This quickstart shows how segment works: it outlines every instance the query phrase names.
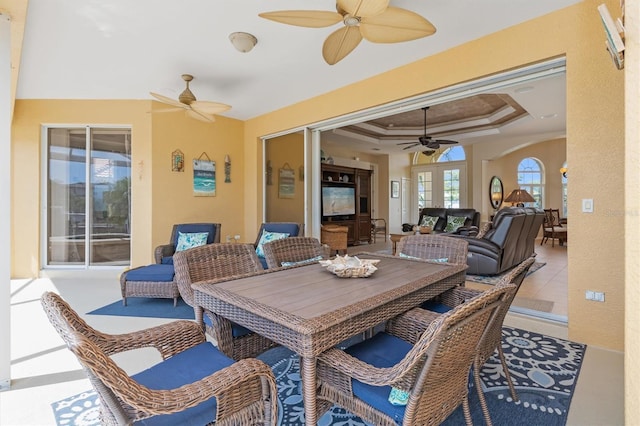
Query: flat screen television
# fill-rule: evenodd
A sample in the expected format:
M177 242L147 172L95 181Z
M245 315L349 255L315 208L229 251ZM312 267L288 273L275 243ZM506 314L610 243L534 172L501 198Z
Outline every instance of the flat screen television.
M322 216L338 216L355 215L355 187L350 187L324 186L326 187L322 187Z

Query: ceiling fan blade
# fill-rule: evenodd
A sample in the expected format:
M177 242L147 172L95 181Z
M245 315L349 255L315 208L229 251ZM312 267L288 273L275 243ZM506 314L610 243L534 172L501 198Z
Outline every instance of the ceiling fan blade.
M180 111L184 111L184 108L180 107L176 107L174 108L170 108L156 109L149 112L153 113L163 113Z
M403 148L403 150L406 150L414 147L420 144L417 143L413 143L413 144Z
M434 141L439 144L456 144L459 142L450 140L443 140L439 139Z
M150 92L151 95L159 101L173 106L185 109L189 109L188 105L182 103L176 100L163 95L158 94L153 92Z
M415 142L400 142L402 143L397 143L397 145L401 145L416 144L416 145L419 143Z
M384 13L372 17L362 18L360 25L360 30L364 38L369 41L377 43L393 43L413 40L432 35L436 32L436 28L426 19L420 15L411 11L405 9L393 7L389 7Z
M327 27L342 21L343 17L337 12L309 10L286 10L282 11L279 11L260 13L260 17L282 23L296 26L316 28Z
M221 103L209 101L193 101L190 105L193 110L200 113L211 115L218 114L230 110L232 106Z
M186 112L187 115L193 118L201 121L208 122L210 123L215 121L214 117L207 114L201 113L192 109L188 109Z
M378 15L382 13L388 8L389 0L338 0L337 5L338 9L341 9L352 15L363 18Z
M345 26L345 27L339 29L328 36L323 45L323 56L326 62L330 65L334 65L345 57L356 48L363 38L358 28Z

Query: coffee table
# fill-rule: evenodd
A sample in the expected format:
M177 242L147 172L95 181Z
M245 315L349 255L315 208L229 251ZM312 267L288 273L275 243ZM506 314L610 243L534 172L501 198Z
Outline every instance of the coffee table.
M204 308L222 317L241 325L290 349L301 356L301 372L306 424L317 424L316 389L316 357L326 350L349 338L364 332L464 282L468 265L440 264L373 253L361 253L357 255L364 259L380 259L377 272L367 278L338 278L317 263L288 268L277 268L250 275L193 284L196 309L200 310Z

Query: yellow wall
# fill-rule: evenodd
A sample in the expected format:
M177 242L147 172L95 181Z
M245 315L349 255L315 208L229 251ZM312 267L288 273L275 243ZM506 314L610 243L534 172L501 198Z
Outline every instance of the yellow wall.
M304 181L300 179L299 171L304 162L304 136L301 132L269 139L266 143L266 159L271 162L272 183L266 185L266 222L291 222L304 223ZM279 198L279 182L280 170L285 168L293 169L295 177L295 192L293 198Z
M241 235L241 241L246 241L243 220L239 212L243 212L243 202L241 194L244 186L243 135L243 122L217 115L215 123L202 122L191 118L180 112L170 114L161 114L153 115L152 131L153 179L152 213L154 217L152 231L152 247L169 242L172 227L174 223L205 222L222 223L220 241L226 241L226 236ZM216 162L216 195L212 197L194 197L193 192L193 160L201 157ZM171 172L171 153L179 148L185 155L185 172ZM230 182L225 184L224 156L229 155L231 162ZM137 162L134 157L134 181ZM141 263L148 263L150 259L146 258Z
M241 121L220 117L212 124L196 121L180 113L152 115L148 113L154 104L149 101L95 101L21 100L16 102L13 127L12 163L14 167L12 173L12 277L37 277L40 269L40 244L41 168L41 125L114 125L131 126L132 130L132 266L152 263L154 246L169 242L172 224L186 222L218 222L223 224L222 239L227 235L244 234L244 222L238 213L243 210L242 189L244 185L243 125ZM193 169L191 160L200 156L204 152L217 163L217 197L194 197L192 190ZM179 148L185 155L185 172L171 172L171 152ZM231 183L224 183L224 157L227 153L232 160Z
M596 211L592 214L572 214L572 247L569 251L569 337L574 340L619 350L623 348L624 281L623 242L624 221L609 220L606 207L620 205L620 190L624 185L624 145L623 74L614 68L603 46L603 32L596 8L601 1L589 0L502 31L346 87L247 121L245 129L246 164L261 164L257 140L261 136L427 92L447 86L564 55L567 62L567 160L571 167L571 182L569 189L569 210L578 213L582 198L593 198ZM254 226L258 222L261 196L247 184L245 194L246 226ZM596 303L584 300L584 289L605 291L606 303ZM246 182L257 182L261 180L260 170L247 169ZM593 261L594 247L598 247L598 262ZM618 1L607 1L610 8L618 7Z

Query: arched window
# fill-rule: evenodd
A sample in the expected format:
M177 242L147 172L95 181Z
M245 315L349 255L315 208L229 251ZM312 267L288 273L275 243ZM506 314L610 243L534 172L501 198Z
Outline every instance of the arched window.
M466 158L464 150L461 146L455 146L449 148L442 152L438 158L436 162L462 161L464 161Z
M533 206L541 209L544 208L543 201L543 192L544 186L542 168L541 164L537 159L529 157L522 160L518 166L518 184L520 189L523 189L530 193L536 201L533 203L529 203L529 205L533 204Z

